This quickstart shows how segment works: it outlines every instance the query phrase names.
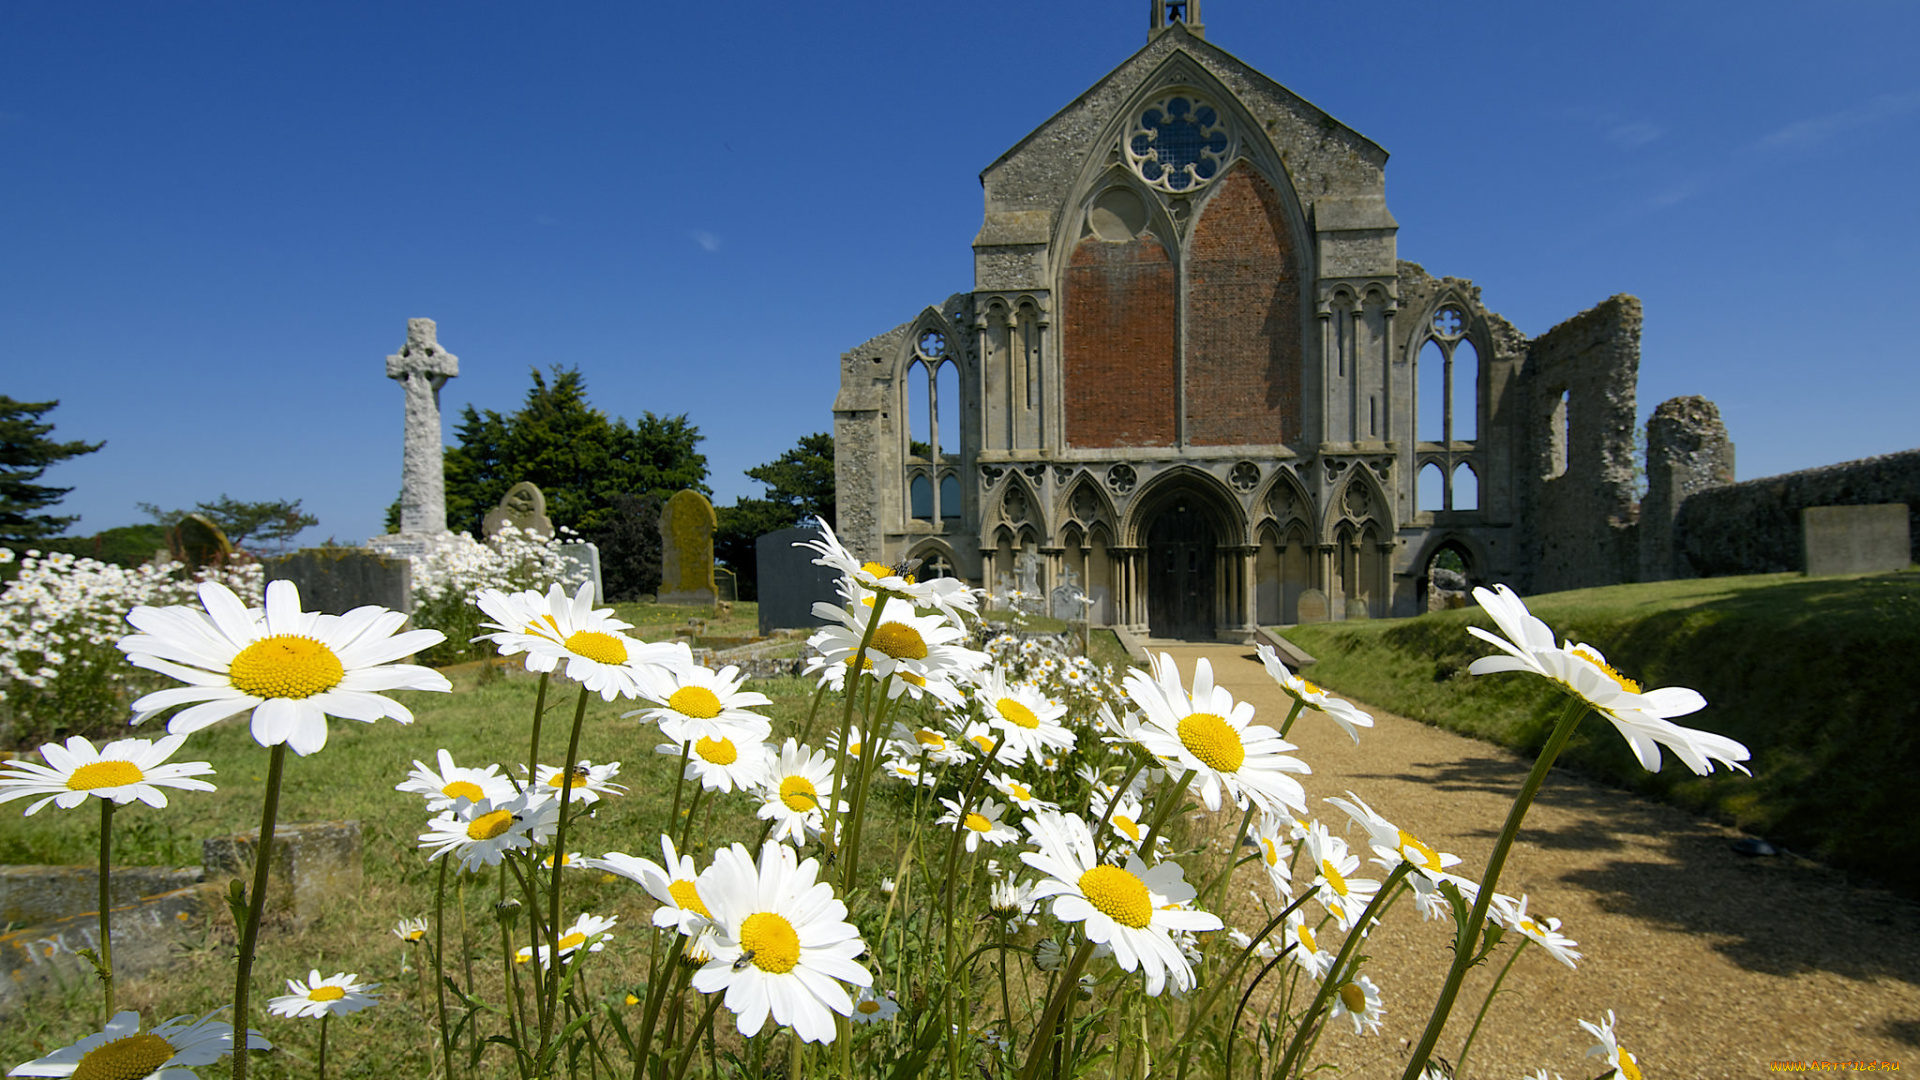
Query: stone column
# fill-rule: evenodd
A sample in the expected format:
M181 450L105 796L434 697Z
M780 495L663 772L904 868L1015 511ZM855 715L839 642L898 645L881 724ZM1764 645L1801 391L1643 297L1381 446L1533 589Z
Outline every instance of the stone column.
M448 379L458 376L458 358L437 345L435 321L424 318L409 319L407 338L399 353L386 357L387 376L400 382L405 394L401 515L402 534L434 534L447 532L444 486L443 441L438 393Z

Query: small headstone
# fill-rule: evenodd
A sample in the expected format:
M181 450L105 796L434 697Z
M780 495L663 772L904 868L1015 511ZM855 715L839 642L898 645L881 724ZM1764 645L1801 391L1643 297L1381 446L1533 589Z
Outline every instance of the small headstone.
M1370 619L1370 612L1369 603L1366 597L1362 596L1348 599L1345 606L1344 616L1347 621Z
M718 597L713 571L713 533L716 526L716 515L710 502L698 491L683 490L670 498L661 512L660 524L662 539L662 580L658 601L663 604L711 606Z
M1041 582L1041 574L1046 561L1030 547L1019 555L1015 561L1016 586L1022 598L1015 606L1022 614L1037 615L1045 610L1045 598Z
M483 518L483 530L488 539L494 536L509 524L524 533L532 533L548 539L555 535L554 525L547 515L544 494L538 486L524 480L510 488L496 507Z
M282 825L275 831L269 871L268 910L287 915L296 926L304 926L340 908L341 898L360 895L363 882L363 850L360 823L356 820ZM202 850L206 880L251 877L259 829L204 840Z
M1297 601L1297 619L1299 623L1313 623L1329 621L1330 614L1327 596L1324 592L1316 588L1308 588L1300 594Z
M214 522L201 514L186 514L168 535L174 557L187 565L191 571L211 565L219 565L232 555L233 547L224 533Z
M591 582L593 602L596 606L603 603L603 583L600 553L597 545L590 542L569 542L559 545L559 552L563 573L572 585L571 591L576 591L582 581Z
M1347 617L1347 609L1349 601L1344 592L1336 590L1328 596L1328 614L1331 621L1344 621Z
M1910 517L1905 503L1807 507L1802 510L1802 535L1805 571L1809 576L1885 572L1903 569L1911 562Z
M265 562L266 580L289 580L298 587L303 609L338 615L370 603L405 613L412 613L411 562L407 557L348 547L306 549Z
M1085 594L1078 585L1078 573L1070 568L1063 572L1064 582L1049 593L1049 614L1053 618L1071 622L1080 622L1086 615Z
M812 604L817 601L839 603L835 585L839 574L831 568L812 564L816 553L795 544L818 539L821 535L816 529L795 527L762 535L756 539L757 586L759 601L759 632L764 636L778 629L809 628L821 625L821 620L812 615Z

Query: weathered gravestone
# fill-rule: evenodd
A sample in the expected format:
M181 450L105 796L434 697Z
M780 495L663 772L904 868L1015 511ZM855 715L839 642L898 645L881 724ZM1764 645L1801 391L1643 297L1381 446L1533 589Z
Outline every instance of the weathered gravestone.
M603 603L604 590L600 554L598 546L590 542L569 542L559 545L559 553L562 564L562 572L571 584L570 592L576 592L581 582L591 582L593 603L597 605Z
M1345 604L1344 617L1347 621L1362 620L1370 619L1370 609L1368 597L1359 596L1348 599Z
M167 535L173 557L184 563L192 570L223 563L232 555L234 549L222 530L204 515L193 513L184 516Z
M1310 588L1303 591L1297 599L1297 621L1302 624L1328 621L1330 613L1326 593L1316 588Z
M523 533L530 533L546 538L555 536L555 527L547 514L544 494L534 483L522 481L510 488L496 507L483 518L483 530L488 539L497 535L509 524Z
M405 534L437 534L447 532L444 491L443 440L438 394L447 380L459 374L457 357L438 346L436 322L427 318L408 319L407 340L398 353L386 357L386 375L402 384L405 400L400 531Z
M1087 616L1087 608L1084 603L1086 595L1078 585L1078 573L1070 568L1063 572L1063 583L1052 590L1049 595L1049 614L1052 618L1075 623L1082 621Z
M805 628L821 625L823 621L812 615L812 605L817 602L840 603L835 586L839 576L832 567L814 565L815 551L794 545L820 538L818 529L794 527L759 536L756 541L759 632L764 636L778 629Z
M1888 572L1905 568L1911 560L1909 508L1903 503L1807 507L1802 510L1802 542L1806 575Z
M405 613L412 613L411 561L403 555L391 555L360 548L332 547L306 549L265 562L266 580L291 580L298 588L303 609L339 615L361 606L377 605Z
M713 534L716 524L716 515L710 502L698 491L684 490L670 497L661 513L662 557L662 579L658 600L661 604L711 606L718 597L713 570Z
M296 926L305 926L341 908L341 898L360 895L363 884L363 842L358 819L315 823L283 824L275 831L269 870L268 912L286 917ZM260 833L257 829L208 839L201 846L206 880L251 879Z

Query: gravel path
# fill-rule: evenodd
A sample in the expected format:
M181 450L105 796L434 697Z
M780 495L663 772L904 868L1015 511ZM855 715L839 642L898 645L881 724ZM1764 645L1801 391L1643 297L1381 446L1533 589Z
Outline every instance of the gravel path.
M1636 1053L1648 1077L1749 1077L1768 1074L1770 1061L1885 1061L1920 1067L1920 908L1886 892L1850 886L1839 872L1790 856L1754 859L1732 853L1735 831L1556 770L1546 780L1503 872L1501 892L1531 895L1530 912L1559 917L1586 957L1574 972L1533 948L1516 964L1471 1053L1472 1076L1507 1080L1546 1067L1571 1079L1599 1071L1581 1057L1593 1041L1575 1022L1616 1012L1621 1045ZM1377 725L1357 747L1324 717L1303 716L1290 735L1314 770L1306 785L1314 799L1354 790L1379 812L1434 846L1462 856L1461 872L1478 877L1530 762L1498 747L1371 709ZM1368 971L1383 988L1388 1019L1382 1035L1362 1038L1330 1028L1319 1059L1340 1062L1348 1076L1397 1077L1446 971L1450 940L1442 923L1424 923L1402 903L1370 942ZM1189 682L1196 659L1208 658L1220 683L1274 724L1286 715L1288 699L1263 671L1249 646L1169 646ZM1472 973L1439 1048L1454 1057L1495 971Z

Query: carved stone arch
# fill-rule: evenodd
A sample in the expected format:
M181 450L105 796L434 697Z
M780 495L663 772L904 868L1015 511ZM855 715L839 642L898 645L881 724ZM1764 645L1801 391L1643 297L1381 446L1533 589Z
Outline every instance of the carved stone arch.
M1220 480L1204 470L1189 465L1180 465L1153 477L1130 502L1119 532L1126 546L1139 546L1145 543L1146 527L1159 512L1176 499L1190 498L1194 509L1206 516L1220 544L1241 547L1251 542L1251 528L1237 495Z
M1143 224L1131 230L1133 237L1151 236L1164 247L1175 264L1179 263L1181 248L1181 234L1179 226L1157 194L1149 188L1122 163L1112 162L1095 171L1075 193L1071 202L1072 213L1062 214L1056 225L1057 235L1053 251L1065 253L1091 235L1112 242L1121 242L1124 238L1097 227L1098 213L1109 193L1117 190L1129 193L1139 201Z
M1271 522L1282 534L1290 521L1298 520L1306 524L1310 534L1318 517L1314 501L1306 487L1290 469L1278 468L1263 486L1257 490L1253 503L1253 517L1258 520Z
M1018 470L1010 470L993 501L993 514L989 519L1017 528L1024 524L1032 526L1042 535L1051 535L1047 520L1047 509L1030 483Z
M1394 530L1393 504L1387 493L1369 468L1353 468L1348 470L1344 482L1337 488L1335 496L1323 510L1320 536L1332 541L1343 522L1350 523L1357 531L1369 522L1377 523L1389 537Z
M1066 485L1054 508L1054 519L1063 523L1071 519L1089 527L1100 521L1114 523L1119 520L1117 511L1103 484L1090 472L1084 470ZM1079 511L1090 498L1094 503L1091 517Z
M936 373L935 362L955 362L964 378L971 368L971 350L965 333L955 323L950 314L929 304L910 322L900 347L895 366L896 379L903 375L915 361L925 359L930 371ZM940 334L946 345L938 358L924 358L920 348L923 336L930 332Z
M922 538L908 549L907 560L919 560L924 564L929 563L937 555L945 559L951 576L960 577L960 562L954 548L941 538ZM916 572L923 581L933 576L923 572Z

